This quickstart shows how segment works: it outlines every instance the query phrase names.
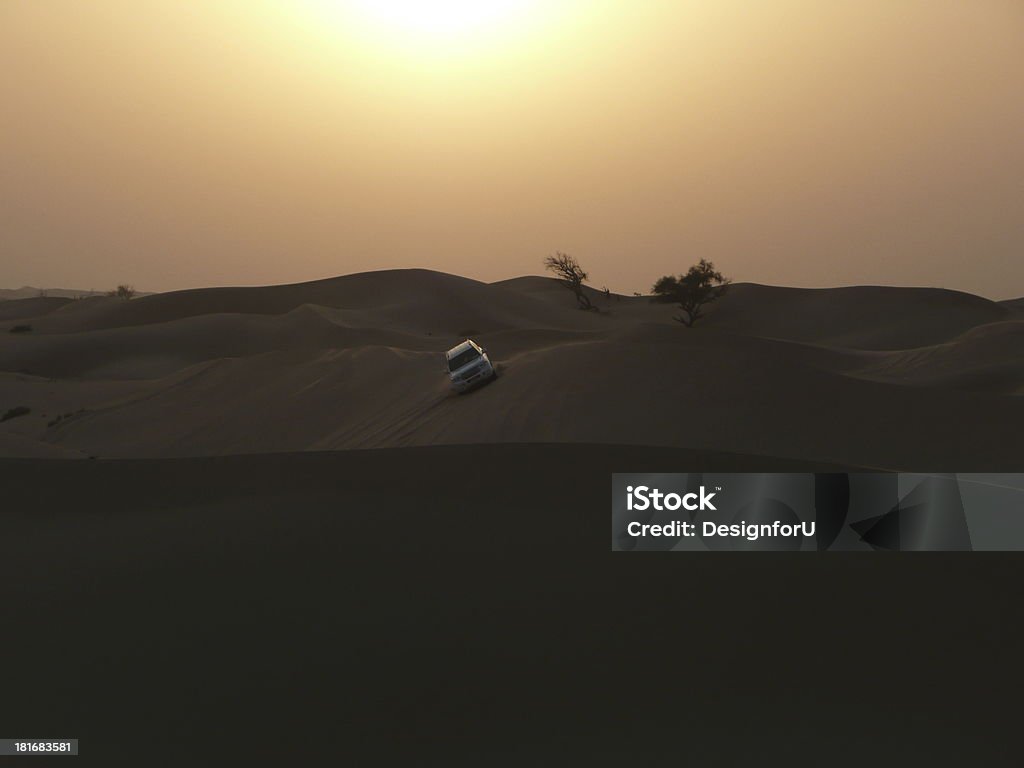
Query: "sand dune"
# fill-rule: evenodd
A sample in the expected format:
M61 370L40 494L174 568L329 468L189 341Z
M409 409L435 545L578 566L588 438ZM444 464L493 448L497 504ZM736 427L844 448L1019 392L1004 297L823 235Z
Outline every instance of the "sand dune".
M82 452L72 449L30 438L11 432L0 432L0 456L6 457L15 456L22 458L55 459L74 459L87 458Z
M999 302L1000 305L1009 309L1013 312L1024 315L1024 298L1020 298L1016 299Z
M675 308L640 298L591 293L600 313L579 312L571 295L550 278L530 277L488 284L422 269L359 274L297 285L183 291L126 301L104 298L76 301L32 317L33 332L0 337L0 370L19 373L18 385L0 380L0 409L25 404L36 413L73 411L76 417L55 423L18 419L0 424L0 432L20 435L0 445L5 455L21 455L50 446L79 455L109 457L174 456L507 442L614 443L722 451L860 466L938 468L1018 466L1024 455L1018 434L1024 421L1023 325L1011 307L953 291L870 287L808 290L739 284L710 313L702 328L686 329L672 320ZM464 397L450 393L440 352L468 334L488 347L501 372L498 381Z
M501 287L429 270L393 270L358 274L300 284L249 288L218 288L187 290L154 295L128 301L105 297L80 302L39 322L39 330L45 332L71 332L154 324L203 315L220 314L278 315L290 312L305 304L349 310L356 319L369 310L368 322L410 328L422 333L450 331L463 322L475 322L489 327L516 325L529 321L586 325L587 319L552 312L547 303L524 300L523 295Z
M39 297L77 299L90 296L101 295L101 292L79 289L57 288L40 288L29 286L24 286L16 289L0 289L0 301L17 300ZM143 293L137 295L149 295Z
M1017 320L986 324L971 329L947 343L876 355L869 364L858 371L858 375L883 381L927 387L949 387L958 389L1008 394L1024 394L1024 321Z
M398 331L381 328L352 328L323 308L305 305L282 315L221 314L187 317L179 320L142 326L129 326L72 334L32 334L6 344L0 342L0 369L21 371L41 376L138 379L158 377L204 360L249 356L275 350L294 349L346 348L375 344L393 344L415 348L425 342Z
M7 321L28 318L36 318L56 310L71 302L71 299L54 297L34 297L30 298L9 300L0 302L0 321Z
M1012 733L1018 713L999 696L977 696L981 679L1012 689L1021 654L1012 644L987 641L982 653L962 653L974 637L1002 638L1006 609L1018 599L1019 556L782 557L768 551L733 557L615 555L609 552L609 474L627 467L655 471L829 471L830 467L692 451L580 445L494 445L183 459L82 462L15 460L0 462L5 504L0 505L0 598L11 619L4 626L5 674L0 710L10 732L29 732L43 721L79 733L87 766L322 765L324 742L303 734L329 734L343 743L345 762L360 766L587 766L678 765L680 753L697 765L761 765L765 754L793 755L793 744L815 732L844 747L831 766L892 765L890 744L913 744L897 755L911 765L1014 765L999 734ZM872 739L850 737L868 705ZM569 753L565 744L592 744L595 732L602 736L591 754ZM963 718L965 700L983 717ZM670 661L696 659L682 671ZM894 696L878 693L899 680Z
M940 289L875 287L871 286L825 289L796 289L747 284L734 285L726 296L708 315L714 315L714 327L740 333L853 348L883 350L917 347L946 341L974 327L1007 319L1011 310L992 301L968 294Z

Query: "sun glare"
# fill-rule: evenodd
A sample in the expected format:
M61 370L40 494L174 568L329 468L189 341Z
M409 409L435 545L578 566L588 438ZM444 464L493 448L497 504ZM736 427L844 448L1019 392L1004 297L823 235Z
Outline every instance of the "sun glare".
M449 38L500 25L521 14L535 4L535 0L352 0L352 5L357 12L369 21L388 26L404 32L432 38Z

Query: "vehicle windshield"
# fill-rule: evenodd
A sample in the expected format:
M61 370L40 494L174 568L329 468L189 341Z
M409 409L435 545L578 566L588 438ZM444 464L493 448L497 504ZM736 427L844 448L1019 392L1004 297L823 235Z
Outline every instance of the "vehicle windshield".
M470 347L449 359L449 371L453 372L461 368L481 356L474 347Z

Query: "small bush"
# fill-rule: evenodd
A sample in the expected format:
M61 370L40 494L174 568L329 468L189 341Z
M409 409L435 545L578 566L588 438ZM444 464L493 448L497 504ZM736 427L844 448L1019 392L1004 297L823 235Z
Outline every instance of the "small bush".
M27 324L21 324L11 327L9 330L10 333L25 333L30 332L33 330L31 325Z
M21 406L17 406L6 411L0 418L0 422L2 422L22 416L28 415L31 411L30 407Z

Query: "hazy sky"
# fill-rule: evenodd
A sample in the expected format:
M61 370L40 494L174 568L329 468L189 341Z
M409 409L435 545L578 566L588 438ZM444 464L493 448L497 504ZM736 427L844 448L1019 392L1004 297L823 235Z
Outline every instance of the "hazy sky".
M144 290L292 282L372 269L420 266L491 280L540 272L542 257L558 248L578 256L596 285L630 293L705 256L736 280L805 286L865 283L944 286L1001 298L1024 295L1024 3L1019 0L817 0L537 1L382 0L374 13L368 0L0 0L0 283L103 289L127 281Z

